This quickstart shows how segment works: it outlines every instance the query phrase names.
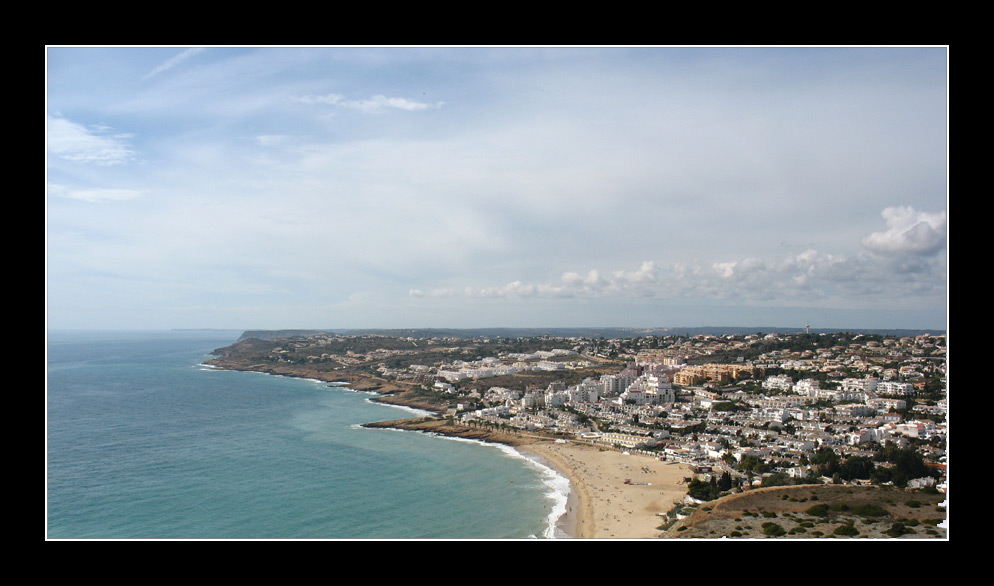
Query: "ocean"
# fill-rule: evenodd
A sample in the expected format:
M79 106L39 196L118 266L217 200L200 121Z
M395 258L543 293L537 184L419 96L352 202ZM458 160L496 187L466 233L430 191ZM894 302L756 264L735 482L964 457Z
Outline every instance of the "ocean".
M566 537L556 532L555 521L564 508L568 482L551 470L521 456L509 448L406 431L364 429L359 424L405 417L405 409L371 402L371 395L317 381L209 368L202 363L214 349L232 344L241 332L169 331L165 332L48 332L47 365L46 534L48 539L521 539Z

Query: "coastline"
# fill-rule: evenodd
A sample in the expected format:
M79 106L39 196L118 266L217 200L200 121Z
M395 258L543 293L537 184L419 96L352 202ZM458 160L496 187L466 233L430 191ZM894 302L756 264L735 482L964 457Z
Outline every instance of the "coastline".
M682 479L693 475L689 466L655 458L538 434L492 430L453 424L433 416L366 423L363 427L403 429L509 446L523 457L552 470L570 482L563 511L554 523L556 536L585 539L650 539L664 536L658 528L664 520L658 515L668 513L687 493ZM376 393L375 401L438 414L440 409L418 397L408 395L410 389L389 381L362 376L342 377L341 372L334 375L257 365L239 365L212 359L204 364L215 368L250 371L309 379L342 386L351 390Z
M656 458L573 442L537 441L516 447L522 451L538 455L570 480L570 494L575 497L560 522L560 527L568 534L576 538L593 539L649 539L663 537L662 533L658 528L664 521L659 515L669 512L687 493L682 479L693 474L689 466L672 462L664 462ZM639 484L625 484L626 479Z
M649 539L664 537L660 527L664 521L662 517L686 496L687 489L683 479L694 474L687 464L661 461L657 458L561 439L532 434L488 430L452 424L440 419L425 417L362 424L364 427L399 429L429 433L444 436L507 445L524 457L551 469L570 482L564 510L554 523L557 535L583 539Z

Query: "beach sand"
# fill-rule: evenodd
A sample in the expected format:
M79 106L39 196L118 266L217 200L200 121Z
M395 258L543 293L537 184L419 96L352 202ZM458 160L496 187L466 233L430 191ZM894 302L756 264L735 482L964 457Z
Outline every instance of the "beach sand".
M659 527L664 519L657 514L669 512L686 494L687 488L683 480L693 475L689 465L662 461L657 458L571 442L565 443L542 441L515 447L542 460L571 480L571 494L567 503L567 511L559 526L566 534L579 538L617 538L640 539L660 537ZM634 483L649 484L624 484L627 479Z

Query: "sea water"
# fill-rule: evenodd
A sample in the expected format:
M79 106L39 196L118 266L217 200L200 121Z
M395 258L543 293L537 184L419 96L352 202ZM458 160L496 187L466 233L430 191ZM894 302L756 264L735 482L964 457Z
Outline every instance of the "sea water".
M561 477L506 448L412 432L362 428L361 423L397 419L410 415L399 408L372 402L371 395L317 381L208 368L203 363L213 349L234 343L240 332L49 332L47 360L47 538L152 539L478 539L558 537L553 524L564 506L566 485Z

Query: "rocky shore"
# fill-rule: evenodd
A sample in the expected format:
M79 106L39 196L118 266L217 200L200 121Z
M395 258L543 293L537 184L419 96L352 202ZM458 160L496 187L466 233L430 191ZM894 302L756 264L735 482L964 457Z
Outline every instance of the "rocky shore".
M374 392L381 395L374 400L390 404L409 407L435 413L443 413L448 406L440 401L433 393L424 392L418 384L385 379L359 372L346 370L330 370L315 366L279 363L247 362L240 358L222 355L206 360L204 364L227 370L259 372L275 375L304 378L332 383L346 384L350 388L357 391Z

